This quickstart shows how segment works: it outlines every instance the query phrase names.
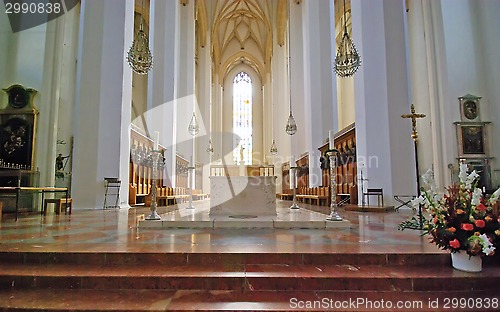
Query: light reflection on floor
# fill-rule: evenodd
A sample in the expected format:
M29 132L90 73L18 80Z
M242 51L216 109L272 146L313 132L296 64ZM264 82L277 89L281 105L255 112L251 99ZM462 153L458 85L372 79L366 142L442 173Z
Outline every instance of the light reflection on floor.
M139 221L144 219L150 212L148 208L138 208L122 209L73 211L73 215L22 215L16 223L11 215L4 215L0 225L0 251L16 250L63 251L168 252L211 252L216 250L222 253L232 252L319 252L388 253L392 252L403 253L419 252L428 253L441 253L438 249L417 231L408 230L398 231L398 224L411 216L414 212L409 209L402 209L398 212L377 213L373 212L347 212L340 208L340 214L351 222L351 228L345 229L277 229L271 228L249 229L220 228L214 229L149 229L138 227ZM305 215L305 210L298 213L286 211L292 202L277 200L277 207L285 214L289 214L290 218ZM301 208L317 210L312 215L318 218L323 218L327 215L329 208L301 204ZM182 210L176 211L177 206L158 207L159 214L181 214ZM194 202L201 207L207 203Z

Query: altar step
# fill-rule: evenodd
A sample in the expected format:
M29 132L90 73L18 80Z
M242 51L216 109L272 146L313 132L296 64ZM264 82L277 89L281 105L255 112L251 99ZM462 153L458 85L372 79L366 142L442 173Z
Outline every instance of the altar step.
M340 253L336 254L292 253L181 253L104 253L12 252L0 254L0 310L71 311L166 311L207 310L211 311L234 310L270 311L297 310L290 306L292 297L302 301L330 298L336 300L363 298L374 300L422 300L425 308L429 299L460 298L493 298L498 295L498 285L500 281L500 267L497 263L487 263L482 273L466 273L451 269L449 254L379 254L375 253L363 254ZM365 311L358 307L347 311Z

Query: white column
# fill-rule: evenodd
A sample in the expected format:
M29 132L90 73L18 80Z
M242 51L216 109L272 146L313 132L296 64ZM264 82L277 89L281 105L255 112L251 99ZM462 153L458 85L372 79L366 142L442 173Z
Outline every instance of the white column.
M409 41L411 57L412 87L413 100L417 112L427 114L426 118L418 122L417 127L419 134L419 146L424 147L419 149L420 175L428 169L433 169L437 186L444 187L452 182L447 167L449 163L455 163L454 157L455 151L454 146L455 136L453 132L451 113L455 109L450 109L448 105L442 105L448 102L448 76L442 15L440 2L425 1L423 2L410 2L410 10L408 15L409 23ZM458 109L458 99L454 103Z
M79 39L80 43L77 74L77 87L75 106L75 130L72 195L75 209L86 208L102 208L104 200L104 177L117 177L123 182L120 191L120 204L125 206L128 199L128 183L129 163L132 73L126 61L125 55L133 40L133 2L117 0L102 1L98 0L83 0Z
M304 112L305 105L304 74L304 54L303 39L304 35L302 26L303 22L302 17L302 11L305 3L298 4L294 1L289 1L290 11L289 29L291 36L286 37L291 39L288 43L290 55L290 66L289 70L291 77L291 81L289 85L291 92L292 112L297 125L297 133L289 137L291 148L291 155L300 155L307 150L306 143L306 137L307 129L306 118ZM285 124L289 114L287 108L285 120Z
M276 188L277 192L282 192L282 172L281 168L283 163L287 161L287 157L291 154L291 149L289 136L285 132L285 126L288 115L288 79L286 69L286 45L280 46L275 43L274 45L272 63L272 95L273 107L274 137L278 150L278 154L273 157L275 175L277 176L276 183L277 183Z
M178 63L175 74L176 83L175 96L177 102L176 107L176 116L177 120L176 124L177 130L176 136L177 142L177 151L187 159L193 154L193 139L188 132L188 127L193 113L196 108L195 103L195 36L194 7L195 1L188 1L186 5L179 5L178 10L178 21L179 33L176 59ZM199 116L197 113L198 122L201 123Z
M196 75L197 83L197 100L200 111L200 118L204 123L207 131L206 135L201 135L199 140L197 140L197 150L199 151L197 160L203 164L203 174L202 185L197 185L197 188L203 189L203 193L210 193L210 180L208 179L210 172L210 164L212 157L206 150L208 146L210 138L212 134L211 109L212 97L212 65L209 45L203 47L198 47L198 62ZM207 30L207 39L209 43L210 34Z
M175 142L175 128L176 120L174 102L174 91L175 85L173 77L175 70L175 58L176 46L175 36L178 31L176 20L176 14L179 1L171 1L151 0L151 7L150 32L150 46L153 56L153 68L149 75L149 90L148 99L152 104L147 106L153 108L145 114L150 115L145 120L151 120L152 124L147 126L150 132L159 131L160 135L160 144L167 148L165 155L166 161L166 186L171 186L174 180L176 147Z
M339 125L339 107L337 91L337 78L335 73L333 70L333 65L335 61L336 51L337 48L336 43L335 12L335 8L334 1L330 0L329 14L330 28L330 64L332 64L332 68L331 73L332 76L331 81L331 92L332 100L331 98L332 112L331 121L324 124L327 126L331 125L331 129L327 129L327 133L325 135L331 130L335 133L340 130Z
M306 148L309 154L309 186L312 187L320 186L322 181L322 174L319 164L320 153L318 149L325 141L328 135L328 131L334 127L333 100L332 87L332 61L331 46L330 42L331 38L330 5L328 0L318 0L316 1L304 1L302 5L303 7L303 21L304 77L304 86L305 98L304 107L305 125L304 125Z
M416 194L415 165L414 152L411 136L411 122L400 117L409 111L405 45L404 22L403 18L404 10L402 0L374 0L368 1L352 0L353 41L359 49L362 60L362 64L354 79L356 122L356 133L358 166L364 165L363 174L368 180L367 187L384 189L385 203L392 203L392 195ZM359 201L362 201L362 194L359 194Z

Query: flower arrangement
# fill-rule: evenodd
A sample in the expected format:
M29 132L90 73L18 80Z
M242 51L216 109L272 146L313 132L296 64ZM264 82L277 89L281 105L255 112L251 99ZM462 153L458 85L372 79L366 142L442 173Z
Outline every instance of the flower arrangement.
M489 256L495 254L495 249L500 248L500 217L494 207L500 195L500 188L494 192L487 201L483 197L482 190L476 187L479 175L474 171L468 175L467 164L460 164L459 183L447 188L447 194L439 193L433 178L433 174L430 170L422 176L423 188L423 194L412 201L412 205L417 208L421 205L424 210L431 216L423 219L423 232L431 236L431 241L444 250L449 250L453 253L462 250L466 251L470 256ZM400 225L400 229L410 228L408 221Z

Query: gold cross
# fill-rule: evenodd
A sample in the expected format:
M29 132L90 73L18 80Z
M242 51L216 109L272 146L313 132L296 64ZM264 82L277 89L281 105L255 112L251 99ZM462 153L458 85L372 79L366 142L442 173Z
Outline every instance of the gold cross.
M412 134L411 136L415 142L418 138L418 135L416 127L416 119L419 118L423 118L427 116L424 114L417 114L416 115L414 106L412 103L411 108L411 114L405 114L400 117L405 118L411 118L412 120Z

